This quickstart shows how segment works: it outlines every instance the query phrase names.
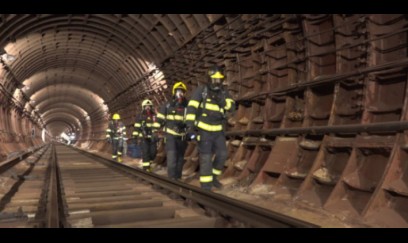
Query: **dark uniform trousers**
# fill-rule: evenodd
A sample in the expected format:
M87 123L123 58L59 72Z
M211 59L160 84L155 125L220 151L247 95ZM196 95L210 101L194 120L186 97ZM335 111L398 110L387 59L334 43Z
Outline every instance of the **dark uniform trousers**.
M228 156L227 151L225 133L222 131L213 132L209 132L204 130L199 130L199 136L200 136L198 144L199 153L200 169L200 177L206 177L210 178L214 176L215 180L218 175L220 175L223 168L226 160ZM212 179L208 179L208 182L201 181L203 188L211 188L214 180ZM212 155L215 154L214 162L212 160Z
M182 175L182 171L184 163L184 154L187 147L187 141L181 139L181 136L177 136L168 134L166 136L166 144L167 164L168 176L172 179L181 179Z
M142 138L141 140L141 144L143 161L145 162L149 162L151 164L149 165L143 165L143 167L145 170L149 170L150 168L150 166L154 160L156 156L157 150L157 141L154 139L146 138Z
M112 152L113 158L115 155L115 160L119 154L120 157L121 155L122 157L123 145L123 138L118 138L120 139L114 137L112 140Z

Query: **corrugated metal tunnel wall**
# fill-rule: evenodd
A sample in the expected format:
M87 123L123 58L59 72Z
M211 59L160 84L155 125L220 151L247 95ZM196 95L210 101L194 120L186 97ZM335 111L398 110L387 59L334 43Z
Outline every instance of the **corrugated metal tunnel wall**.
M223 15L219 14L81 15L24 15L2 14L0 18L0 46L2 67L0 71L0 162L16 153L42 143L42 129L46 130L45 143L62 133L75 134L76 145L88 149L106 151L110 149L103 139L109 116L116 111L121 114L130 135L142 100L149 96L157 106L167 99L173 82L182 80L188 84L189 93L200 83L206 82L205 74L208 67L218 63L226 68L226 85L239 104L238 110L228 121L228 144L229 156L224 175L231 185L265 193L273 191L282 196L280 200L298 201L343 217L359 218L382 226L408 227L408 178L406 134L407 106L407 15L343 15L237 14ZM197 149L192 142L187 149L185 170L195 172L198 166ZM155 163L163 163L163 155Z

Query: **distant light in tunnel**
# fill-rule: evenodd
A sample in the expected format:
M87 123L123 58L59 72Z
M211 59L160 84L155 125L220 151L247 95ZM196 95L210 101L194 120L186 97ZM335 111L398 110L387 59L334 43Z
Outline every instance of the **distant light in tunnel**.
M26 91L30 90L30 86L26 85L22 88L22 91Z
M149 72L150 71L157 70L157 68L155 64L153 63L148 63Z
M7 53L5 53L1 55L1 60L5 61L6 62L13 62L16 58L15 56Z

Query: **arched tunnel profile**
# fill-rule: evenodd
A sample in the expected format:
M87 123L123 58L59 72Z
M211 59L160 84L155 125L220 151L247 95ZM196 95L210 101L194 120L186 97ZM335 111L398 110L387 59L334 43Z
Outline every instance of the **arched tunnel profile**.
M117 112L126 127L128 149L122 164L134 168L142 168L142 161L129 153L136 141L132 137L136 117L140 114L142 100L150 98L156 110L172 98L172 86L181 80L186 84L188 99L197 87L208 82L207 70L217 64L225 69L224 83L236 104L236 110L225 119L225 132L228 156L220 180L224 186L222 190L212 192L324 227L408 227L408 91L407 87L408 49L408 15L404 14L69 14L0 14L0 224L13 213L25 213L33 205L24 204L9 208L7 204L17 200L7 198L24 190L15 190L15 183L38 182L48 174L18 174L32 165L28 162L10 172L2 167L18 158L29 161L28 154L53 144L58 148L44 153L59 163L68 156L66 152L60 153L60 148L73 148L110 159L112 150L105 138L109 120ZM197 142L190 141L185 155L182 182L199 189L199 158ZM167 177L165 141L160 139L152 173L162 177ZM87 170L87 162L71 162Z

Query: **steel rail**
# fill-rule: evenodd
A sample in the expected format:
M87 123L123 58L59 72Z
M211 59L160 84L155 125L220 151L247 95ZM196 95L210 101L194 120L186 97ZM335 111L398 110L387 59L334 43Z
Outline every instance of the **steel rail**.
M253 205L249 204L218 194L203 190L200 188L176 181L151 173L146 172L140 169L129 167L111 160L75 147L70 146L74 149L87 156L95 159L111 167L113 166L121 171L151 183L159 187L170 191L204 206L205 207L213 210L226 217L231 217L252 227L277 227L281 228L304 227L308 228L320 226L301 220L294 218Z
M57 168L57 159L56 155L55 144L52 144L51 153L51 155L49 159L49 168L50 166L49 175L49 182L47 195L47 199L46 214L45 218L46 220L46 227L49 228L58 228L59 226L59 212L58 191Z
M44 144L39 146L31 148L14 158L1 162L0 163L0 174L4 173L6 171L10 168L14 166L34 153L42 148L48 144Z

